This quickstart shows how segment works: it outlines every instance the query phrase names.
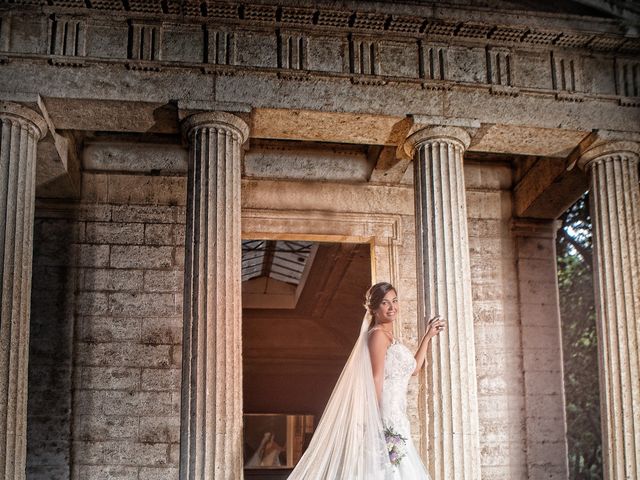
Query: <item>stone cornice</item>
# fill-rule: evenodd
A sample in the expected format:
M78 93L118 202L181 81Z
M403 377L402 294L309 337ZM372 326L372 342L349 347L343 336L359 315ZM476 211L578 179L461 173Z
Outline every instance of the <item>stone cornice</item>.
M99 0L91 2L91 8L82 0L53 0L51 5L33 6L30 0L14 3L0 3L0 8L6 11L39 10L46 14L71 15L83 17L117 19L143 19L177 23L214 23L218 26L225 25L247 27L301 28L310 34L329 30L363 34L393 36L411 36L449 42L484 41L494 45L550 46L585 49L595 51L632 53L640 51L640 38L623 35L626 28L621 21L588 17L513 10L496 10L468 6L433 4L416 5L374 4L368 6L366 1L341 10L322 6L315 8L295 6L289 2L252 4L236 2L157 1L131 0L125 2L118 0ZM367 12L367 7L377 9Z

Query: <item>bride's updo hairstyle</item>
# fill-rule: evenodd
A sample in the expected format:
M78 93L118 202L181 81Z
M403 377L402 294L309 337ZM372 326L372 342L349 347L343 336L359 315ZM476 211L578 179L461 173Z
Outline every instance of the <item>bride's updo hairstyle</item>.
M379 308L385 296L388 292L392 290L397 293L397 291L394 286L387 282L380 282L370 287L367 292L365 298L365 303L364 305L368 312L372 317L372 321L373 323L374 311Z

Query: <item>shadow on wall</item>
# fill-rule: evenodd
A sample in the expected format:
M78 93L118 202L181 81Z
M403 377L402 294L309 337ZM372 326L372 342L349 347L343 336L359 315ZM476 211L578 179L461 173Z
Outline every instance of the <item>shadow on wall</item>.
M28 405L27 418L27 477L31 480L43 479L52 480L69 478L71 438L72 387L72 350L74 322L74 309L73 305L76 273L73 267L74 247L76 224L67 219L48 219L36 218L34 226L34 246L29 353Z

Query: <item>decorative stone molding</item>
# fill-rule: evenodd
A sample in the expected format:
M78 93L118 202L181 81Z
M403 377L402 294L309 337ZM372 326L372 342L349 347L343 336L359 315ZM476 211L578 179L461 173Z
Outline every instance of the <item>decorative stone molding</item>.
M530 93L551 95L559 101L578 102L586 101L584 95L624 106L636 106L633 96L616 89L618 99L611 98L616 78L620 85L621 74L612 67L608 73L609 85L590 92L583 90L596 84L590 76L582 80L581 58L590 55L586 49L602 52L620 52L632 59L640 49L640 43L633 38L582 31L539 30L533 25L462 21L446 17L444 11L437 11L435 16L398 16L391 11L376 13L358 10L327 10L320 8L214 2L179 2L135 1L125 10L121 2L114 0L98 0L87 7L83 2L56 2L51 6L24 6L0 11L0 50L8 51L7 61L28 53L27 63L36 60L45 52L29 52L16 45L28 36L12 34L12 18L42 10L41 14L60 22L79 20L81 41L75 55L69 55L63 41L52 37L51 29L41 41L49 45L45 61L58 66L91 66L98 63L120 61L130 70L155 71L177 68L191 68L218 75L252 72L276 76L285 80L342 79L357 85L384 85L390 83L418 84L428 90L448 90L452 86L442 82L449 81L464 88L474 87L498 96L516 96ZM538 72L540 76L549 78L552 88L542 87L546 82L528 82L529 75L516 79L513 64L530 70L528 50L547 49L552 61ZM409 51L423 43L422 53L403 62L408 66L403 74L395 74L396 64L380 53L381 45L390 37ZM488 52L485 59L469 59L469 67L478 71L446 69L447 57L460 48L484 49ZM333 52L324 51L320 62L314 62L319 42L328 35L340 38L349 48L334 45ZM180 43L173 42L182 26L196 50L181 51ZM254 40L236 45L236 34L249 31L261 33ZM509 58L511 81L500 78L506 70L501 66ZM118 35L127 35L127 54L116 39ZM460 18L465 9L459 6L446 14ZM115 32L105 42L101 35L112 24ZM289 40L297 35L301 36L303 46ZM114 12L107 17L101 9L114 7ZM233 68L221 69L211 65L233 65ZM104 42L107 52L97 51ZM294 28L304 28L304 32L293 33ZM342 73L334 68L342 62ZM280 73L284 68L297 73ZM599 73L596 81L601 82L604 77ZM122 26L128 22L128 33Z
M247 239L290 239L333 242L371 243L373 249L372 278L376 281L388 281L397 286L400 282L400 270L398 248L403 244L402 231L402 221L401 216L378 213L360 213L284 210L273 210L250 208L242 208L242 238ZM403 330L401 318L394 325L394 334L401 338Z
M298 32L288 32L278 31L277 36L277 44L278 68L285 69L303 71L307 69L308 51L308 40L306 36Z
M599 359L604 468L606 479L638 478L640 474L640 457L637 450L637 433L640 429L640 411L636 408L640 401L640 362L639 358L640 332L640 242L640 191L638 175L638 165L640 161L640 143L634 138L613 132L598 132L598 137L580 157L578 164L589 173L590 181L590 197L594 236L594 283L596 303Z
M54 15L50 21L50 32L49 53L61 57L83 57L86 53L86 23L84 18L80 17L69 17Z
M509 87L513 87L515 80L513 58L511 52L508 48L500 47L487 47L487 59L486 63L487 67L487 84Z
M357 76L362 75L379 75L380 69L379 57L380 55L378 42L368 38L362 38L351 36L349 38L349 53L348 62L349 72Z
M421 129L409 136L403 149L414 158L418 303L419 332L425 332L427 319L438 313L447 319L449 327L433 344L429 364L438 366L430 369L422 379L423 393L420 397L421 411L427 414L423 419L428 456L434 480L457 478L480 479L480 450L473 318L471 300L471 281L463 164L463 154L471 140L469 133L458 126L435 125Z
M442 81L447 80L447 69L448 53L446 45L442 44L423 42L422 39L419 43L419 77L429 80Z
M77 0L54 0L52 5L81 11L98 10L107 10L118 12L128 11L138 15L189 16L199 18L211 18L235 21L316 27L339 28L373 32L390 31L403 34L422 34L477 39L485 38L504 43L554 44L561 47L576 48L591 48L596 50L613 51L620 49L638 49L638 45L634 38L627 38L609 33L573 32L545 30L525 25L469 21L457 21L452 19L429 16L401 16L390 13L302 7L216 2L176 1L162 2L158 0L94 0L90 4ZM467 8L462 6L452 10L459 16ZM33 4L28 0L14 2L25 5ZM477 12L473 9L467 12L467 18Z
M190 153L187 189L187 216L185 250L183 357L180 472L180 479L201 480L213 478L242 478L242 396L241 275L241 237L238 219L240 215L241 146L248 137L249 129L241 119L228 112L196 113L184 121L183 128L189 143Z
M617 57L615 60L615 67L616 93L622 97L640 97L640 61L636 59L624 58Z
M553 89L559 92L573 93L580 90L581 82L581 66L579 62L579 58L573 55L569 55L563 52L552 51L550 56L551 60L551 68L553 85Z
M236 48L236 40L233 32L224 30L211 26L207 26L205 30L204 55L204 63L211 65L234 65L236 60L235 56Z
M35 187L37 142L47 133L46 121L32 110L15 103L0 102L0 177L4 186L0 192L0 211L3 221L0 225L0 276L2 300L0 304L0 427L0 477L9 480L23 480L26 468L27 418L27 382L29 351L29 332L33 242L33 225L35 202Z
M130 21L129 26L128 58L132 60L138 60L144 62L150 62L157 61L162 59L161 51L162 41L162 24L153 24L134 21Z

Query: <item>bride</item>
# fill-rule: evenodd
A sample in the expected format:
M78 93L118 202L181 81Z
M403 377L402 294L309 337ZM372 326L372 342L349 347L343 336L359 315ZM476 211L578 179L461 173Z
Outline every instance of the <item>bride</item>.
M389 283L384 282L373 285L367 292L365 306L367 310L358 339L335 387L308 448L287 480L430 480L413 443L410 432L410 424L406 414L406 392L409 379L424 366L429 341L445 328L445 322L439 317L432 318L414 356L404 345L394 340L391 327L399 311L396 289Z

